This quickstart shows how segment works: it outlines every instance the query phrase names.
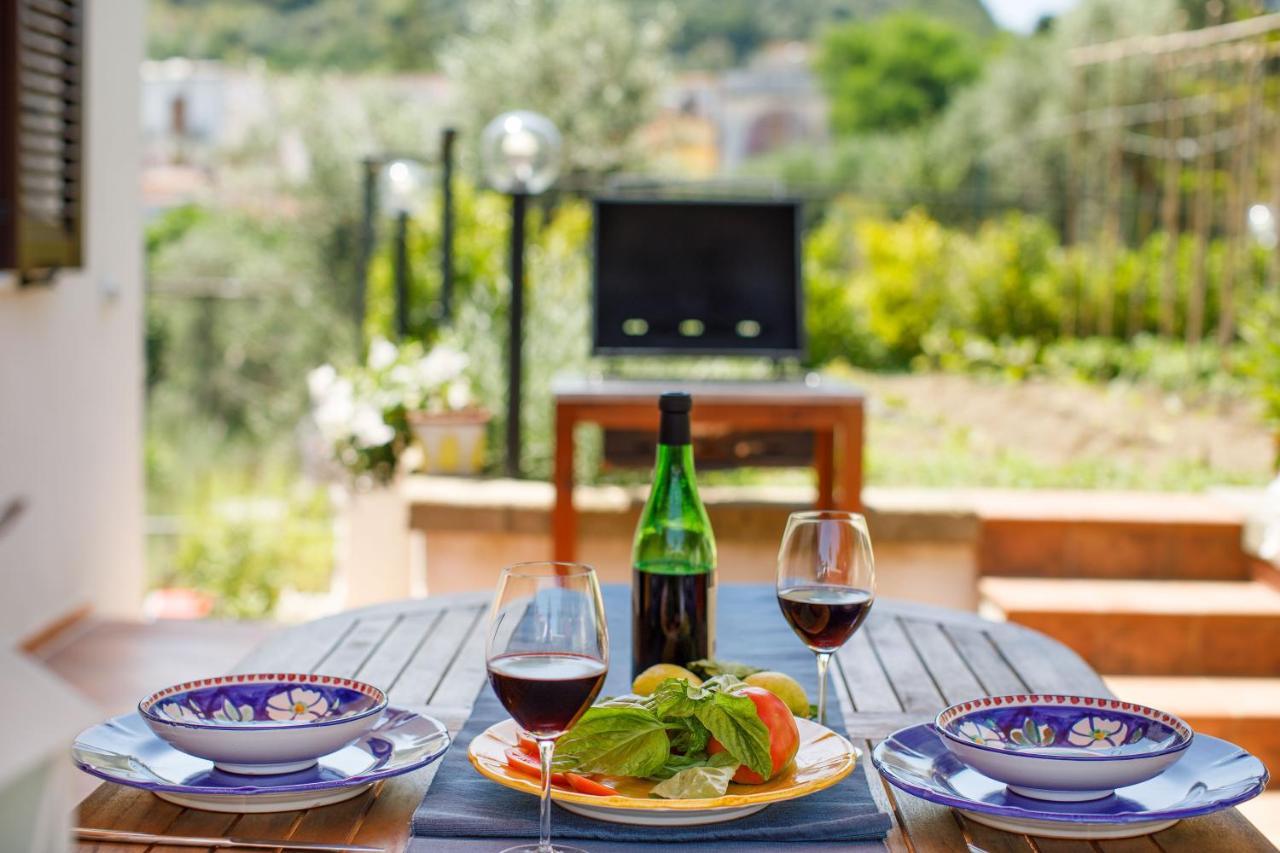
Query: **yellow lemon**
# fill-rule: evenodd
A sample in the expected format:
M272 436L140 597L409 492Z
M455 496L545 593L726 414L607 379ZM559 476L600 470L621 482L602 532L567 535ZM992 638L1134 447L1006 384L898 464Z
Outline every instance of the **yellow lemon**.
M803 687L793 678L785 673L774 671L766 671L753 674L744 679L747 684L763 688L780 698L796 716L807 717L810 710L810 705L808 697Z
M660 683L666 679L675 678L682 679L696 686L700 686L703 682L698 676L683 667L673 664L657 664L650 667L636 677L633 682L632 687L633 692L642 696L650 696Z

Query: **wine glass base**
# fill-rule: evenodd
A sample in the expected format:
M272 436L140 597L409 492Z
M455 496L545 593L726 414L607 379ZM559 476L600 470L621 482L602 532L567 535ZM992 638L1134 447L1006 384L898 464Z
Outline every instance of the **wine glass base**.
M578 847L566 846L553 842L551 848L542 848L538 843L514 846L501 851L501 853L586 853L588 852Z

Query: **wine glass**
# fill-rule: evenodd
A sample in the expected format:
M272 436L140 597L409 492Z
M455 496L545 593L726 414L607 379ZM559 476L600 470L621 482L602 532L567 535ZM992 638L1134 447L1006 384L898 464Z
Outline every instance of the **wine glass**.
M590 566L575 563L533 562L512 565L502 571L490 614L486 645L486 659L490 683L497 697L514 719L538 743L541 771L540 835L538 844L512 847L502 853L584 853L577 848L550 845L550 779L555 740L575 723L599 693L608 668L608 638L601 594L596 573Z
M792 513L787 522L778 556L777 595L782 613L797 635L817 656L819 686L818 721L825 722L828 669L831 655L843 645L864 622L874 601L875 587L874 558L865 519L862 515L851 512L821 510Z

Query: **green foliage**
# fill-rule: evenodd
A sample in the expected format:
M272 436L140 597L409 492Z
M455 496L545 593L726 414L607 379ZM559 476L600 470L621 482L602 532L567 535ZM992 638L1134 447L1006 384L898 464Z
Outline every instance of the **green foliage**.
M495 193L478 192L466 181L458 180L455 185L455 229L453 267L454 305L464 305L474 300L488 302L501 286L506 274L510 222L509 199ZM409 285L410 301L409 336L430 343L442 329L440 298L442 289L440 212L437 205L430 205L411 220L408 235ZM393 241L385 238L381 247L370 263L365 309L365 338L393 337L395 325ZM489 295L480 295L479 290L491 291Z
M939 320L949 293L954 290L950 282L953 270L953 236L921 212L913 212L897 223L872 220L863 221L855 228L862 261L851 281L855 305L866 314L869 331L884 348L890 363L902 365L919 352L922 339Z
M1061 247L1052 228L1037 218L1015 212L986 222L974 233L944 227L917 209L899 220L855 216L852 206L841 204L810 235L806 248L810 349L816 364L836 358L869 367L902 368L914 365L952 369L989 360L988 352L998 352L1002 370L1041 362L1041 348L1064 336L1124 339L1131 332L1154 331L1158 326L1161 283L1168 278L1175 306L1173 333L1186 334L1188 295L1193 286L1194 239L1184 235L1169 262L1162 233L1133 249L1098 243ZM1206 334L1216 328L1226 253L1225 245L1215 241L1208 249L1204 327ZM1238 302L1246 307L1262 287L1266 260L1258 248L1246 260L1234 289Z
M253 56L279 68L314 68L416 70L435 68L443 41L463 29L467 7L465 0L149 0L148 55L157 58L180 56L242 61ZM995 27L981 0L805 0L683 0L673 9L681 17L672 48L687 66L718 67L741 62L770 40L810 39L828 23L870 18L902 9L921 10L978 35L988 35ZM630 26L637 26L655 13L653 0L626 0Z
M1170 393L1209 392L1238 395L1246 390L1242 372L1227 366L1235 364L1239 346L1224 349L1207 342L1197 347L1143 333L1128 341L1103 337L1067 338L1046 342L1030 338L990 338L956 333L949 337L929 340L920 366L952 373L991 374L1018 381L1033 378L1066 378L1092 383L1122 382L1147 385Z
M905 128L918 125L939 112L958 88L974 80L982 66L977 50L960 29L921 14L899 13L867 23L853 23L830 29L824 34L815 67L831 100L831 122L836 131L844 134Z
M1013 212L1002 218L984 223L972 239L964 241L966 250L960 259L959 274L964 280L952 294L959 302L957 323L964 328L979 330L989 337L1030 336L1046 339L1058 333L1063 303L1060 288L1062 276L1054 274L1058 259L1058 239L1052 228L1041 220Z
M459 28L464 4L456 0L244 0L150 0L148 27L148 55L158 58L176 56L219 59L242 62L251 57L264 59L276 68L318 67L349 70L408 70L432 68L441 42Z
M522 419L524 442L523 455L526 472L534 476L549 476L554 448L553 412L550 387L556 373L586 370L589 344L588 248L592 220L588 204L567 201L545 212L531 215L527 232L525 338ZM501 446L505 423L507 381L505 371L509 286L503 266L487 286L473 288L470 299L459 305L454 326L455 344L471 358L470 377L479 400L496 416L490 425L493 448ZM489 237L503 248L494 248L494 258L505 259L505 239L510 215L488 231ZM582 454L584 466L590 463L590 451ZM479 209L489 206L482 200Z
M277 468L253 477L224 466L220 472L199 479L181 500L177 534L169 549L152 549L151 569L153 586L198 588L215 596L214 615L226 618L265 618L271 616L283 588L319 593L327 588L332 567L333 537L325 491L301 486L292 472Z
M451 41L443 60L446 71L459 83L464 128L468 139L477 140L485 124L504 111L528 108L549 117L563 137L563 171L571 175L609 173L637 164L642 158L634 133L655 115L657 94L664 77L664 44L670 23L666 15L652 14L640 24L632 23L625 8L613 0L532 0L518 5L500 0L487 0L473 5L468 33Z
M1258 385L1265 418L1280 434L1280 291L1273 289L1258 297L1252 310L1248 312L1242 332L1247 346L1244 364L1246 370Z
M310 283L318 275L306 236L295 223L233 211L207 209L197 216L182 208L157 220L148 233L150 292L148 300L149 373L153 384L149 411L152 427L177 436L194 420L215 425L226 440L268 443L291 431L306 407L305 388L300 381L306 370L342 344L343 336L331 307L316 297Z

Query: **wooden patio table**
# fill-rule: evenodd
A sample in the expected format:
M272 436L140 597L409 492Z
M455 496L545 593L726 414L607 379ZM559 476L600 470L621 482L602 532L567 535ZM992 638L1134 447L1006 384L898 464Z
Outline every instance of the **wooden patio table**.
M899 727L929 720L945 705L983 695L1025 692L1109 694L1100 678L1074 652L1035 631L950 610L881 599L863 628L837 655L832 687L843 708L849 736L865 750L857 772L867 773L873 794L892 815L895 823L885 842L833 845L832 850L961 851L968 853L1173 853L1177 851L1271 851L1276 850L1236 809L1187 820L1150 837L1094 843L1036 838L1002 832L965 819L953 811L898 792L881 781L867 756L877 741ZM313 671L358 678L386 688L394 705L432 714L457 733L486 677L483 650L489 593L467 593L374 606L283 630L238 664L235 671ZM81 826L193 836L236 835L240 837L380 845L397 852L409 844L410 819L439 764L385 781L360 796L340 804L294 812L236 815L187 809L127 787L104 783L81 804ZM415 843L415 850L497 850L503 845L494 840L431 839ZM192 848L81 843L79 850L109 853L181 853ZM773 588L761 585L759 594L773 596Z
M552 559L565 562L576 559L578 524L573 499L575 455L575 427L588 422L610 429L641 430L656 434L659 425L658 396L666 391L682 390L693 394L692 429L695 436L731 431L752 430L813 433L813 460L817 490L816 509L862 510L864 395L859 388L833 380L741 381L598 379L558 376L552 385L555 415L554 502L552 513Z

